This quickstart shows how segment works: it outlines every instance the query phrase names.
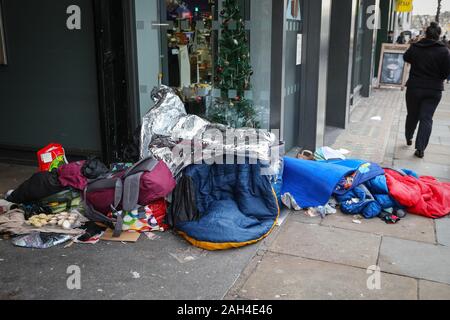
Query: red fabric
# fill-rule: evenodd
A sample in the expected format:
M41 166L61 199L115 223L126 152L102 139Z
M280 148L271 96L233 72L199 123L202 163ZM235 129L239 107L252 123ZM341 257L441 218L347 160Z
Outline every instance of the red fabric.
M149 205L148 206L152 212L153 215L157 221L159 226L165 230L169 230L170 228L169 226L164 223L167 211L167 203L164 199L161 199L154 201Z
M390 195L406 209L409 213L420 215L431 218L442 218L450 213L450 183L439 182L438 180L432 177L424 176L417 179L410 176L403 176L394 170L386 169L385 171L387 183Z
M78 190L84 190L88 183L88 178L84 177L81 170L86 161L79 161L64 165L58 168L58 177L60 182L63 187L71 187Z

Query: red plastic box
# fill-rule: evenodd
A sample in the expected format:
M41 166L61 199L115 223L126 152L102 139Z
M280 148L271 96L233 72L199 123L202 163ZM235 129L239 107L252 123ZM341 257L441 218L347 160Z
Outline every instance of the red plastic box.
M65 152L63 147L59 144L55 143L51 143L44 148L38 151L37 154L39 166L39 171L51 171L68 162L65 156Z

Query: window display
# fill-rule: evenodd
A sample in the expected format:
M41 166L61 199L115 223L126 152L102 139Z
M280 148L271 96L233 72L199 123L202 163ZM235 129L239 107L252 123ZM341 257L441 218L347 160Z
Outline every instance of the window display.
M255 118L255 111L250 93L251 87L251 79L253 72L250 60L249 42L244 20L239 8L237 0L225 0L223 8L220 13L222 19L221 28L221 36L219 42L219 54L214 82L214 86L220 90L219 96L215 96L215 104L210 113L211 117L214 122L224 123L236 127L251 127L258 128L259 126Z
M212 88L213 70L214 63L213 58L214 41L213 38L213 16L215 8L215 1L207 0L188 0L184 1L174 0L166 0L168 28L167 33L162 39L167 39L167 46L168 50L167 59L168 73L165 79L165 84L178 89L183 97L188 113L194 114L205 117L207 112L207 106L211 105L212 101L210 94Z
M138 0L137 5L139 73L141 92L141 109L145 114L147 105L151 102L148 96L154 85L153 79L159 78L159 83L177 89L189 114L197 115L210 121L224 124L233 127L268 128L270 123L271 37L272 0L154 0L159 6L150 7L146 0ZM155 57L161 57L157 67L159 75L155 73ZM157 33L159 41L155 44L153 32Z

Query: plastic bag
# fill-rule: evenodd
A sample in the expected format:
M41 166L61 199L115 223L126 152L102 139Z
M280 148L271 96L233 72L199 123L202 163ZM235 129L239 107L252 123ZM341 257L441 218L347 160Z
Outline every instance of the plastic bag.
M72 236L68 235L57 234L51 233L47 233L33 232L33 233L26 235L16 237L12 239L12 242L15 246L27 248L46 249L63 243L68 241L72 239Z

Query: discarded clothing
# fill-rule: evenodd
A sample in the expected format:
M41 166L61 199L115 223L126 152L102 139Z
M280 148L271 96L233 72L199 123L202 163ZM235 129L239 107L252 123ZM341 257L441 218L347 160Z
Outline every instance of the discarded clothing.
M57 193L62 191L66 188L60 184L58 178L58 174L56 170L54 170L51 172L46 171L34 173L29 179L24 182L8 196L6 200L18 204L31 203L39 200L46 197Z
M82 173L82 169L85 165L86 161L76 161L78 162L73 162L62 166L58 168L58 174L59 180L62 186L66 187L70 187L79 190L84 190L88 183L88 179Z
M436 219L446 216L450 213L450 183L439 182L436 178L424 176L419 178L402 174L396 171L389 169L385 169L387 184L390 195L410 213Z
M86 161L85 162L81 169L81 172L83 176L90 180L98 179L100 177L107 174L109 171L105 164L104 164L97 158L91 158Z
M123 224L122 231L130 231L142 233L146 232L155 231L163 231L168 229L168 226L164 224L165 217L167 212L167 205L165 199L159 199L144 207L141 207L135 210L128 212L123 211L111 213L110 218L117 219L117 215L121 215L123 220Z
M382 211L382 207L375 199L368 189L363 185L361 185L342 195L335 195L336 199L340 203L340 207L343 213L353 215L362 214L366 219L370 219L378 216Z
M334 192L336 194L343 194L350 190L379 176L384 175L384 171L379 165L374 163L356 159L350 159L346 160L332 160L327 162L353 169L354 171L344 178L340 180L340 182L337 186ZM340 184L344 181L344 185Z
M342 179L338 186L341 192L344 189L349 191L343 194L338 192L335 195L341 206L342 211L347 214L362 214L367 220L378 216L384 211L392 212L401 208L401 207L389 194L385 177L384 172L378 165L376 169L372 171L372 175L379 174L373 178L361 184L361 181L356 174L358 171L344 179L344 185ZM352 190L350 190L353 186L357 186ZM371 177L366 175L365 178Z
M174 191L174 203L187 202L194 198L196 204L189 207L198 211L178 216L179 212L170 210L170 221L174 221L174 227L187 241L196 246L208 250L221 250L240 247L258 242L269 234L275 225L279 212L278 202L268 176L261 175L262 164L224 165L215 164L211 165L201 164L203 165L193 165L185 169L183 173L185 179L190 179L190 184L182 184L183 192ZM188 196L185 200L182 195ZM183 189L187 186L189 190Z
M84 224L84 225L79 228L83 230L84 230L84 234L81 235L75 238L74 241L75 243L94 244L98 243L103 235L106 229L105 227L101 227L94 222L89 221Z

